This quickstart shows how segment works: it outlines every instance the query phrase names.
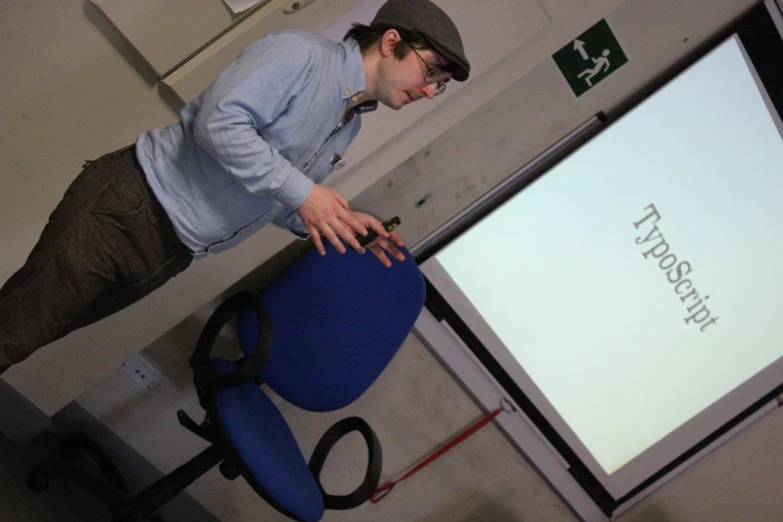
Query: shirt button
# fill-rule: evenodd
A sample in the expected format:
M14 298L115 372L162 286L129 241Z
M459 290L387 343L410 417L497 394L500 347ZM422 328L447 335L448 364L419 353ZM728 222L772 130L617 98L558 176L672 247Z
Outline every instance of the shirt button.
M357 95L355 95L352 97L352 101L356 102L361 97Z
M345 159L341 159L335 163L334 166L334 170L339 170L345 167L347 163L347 160Z
M346 96L350 96L351 94L351 93L350 89L346 89L344 92L344 93Z

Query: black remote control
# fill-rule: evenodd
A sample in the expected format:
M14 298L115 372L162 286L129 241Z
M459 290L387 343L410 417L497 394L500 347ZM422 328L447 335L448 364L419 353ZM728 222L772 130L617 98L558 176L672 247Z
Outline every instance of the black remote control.
M378 233L373 230L368 228L368 234L365 236L357 235L356 237L361 247L365 247L371 242L378 237ZM395 229L395 228L401 224L400 217L396 216L383 222L382 224L385 230L389 232Z

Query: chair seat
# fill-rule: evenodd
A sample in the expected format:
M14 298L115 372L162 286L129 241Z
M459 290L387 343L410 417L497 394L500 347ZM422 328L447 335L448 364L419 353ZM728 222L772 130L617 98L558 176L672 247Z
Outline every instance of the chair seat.
M245 477L250 485L261 495L295 517L305 521L318 521L323 517L325 508L322 493L306 462L288 425L277 408L255 382L251 381L240 386L225 388L214 391L213 398L219 417L218 421L228 443L233 446L250 475ZM237 368L232 362L220 359L211 359L213 366L219 372L231 372Z

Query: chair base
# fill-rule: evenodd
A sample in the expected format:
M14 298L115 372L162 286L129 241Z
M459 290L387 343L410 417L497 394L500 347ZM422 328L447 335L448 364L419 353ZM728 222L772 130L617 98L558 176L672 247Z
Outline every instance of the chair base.
M199 477L222 461L223 457L215 446L211 446L189 461L136 495L128 496L125 482L107 454L96 444L84 434L75 433L68 436L61 449L60 458L51 458L36 465L28 474L27 486L36 493L46 490L49 486L51 480L65 480L89 492L104 504L111 515L112 522L165 522L153 513L175 497ZM73 464L83 452L87 453L98 467L99 474L91 473Z

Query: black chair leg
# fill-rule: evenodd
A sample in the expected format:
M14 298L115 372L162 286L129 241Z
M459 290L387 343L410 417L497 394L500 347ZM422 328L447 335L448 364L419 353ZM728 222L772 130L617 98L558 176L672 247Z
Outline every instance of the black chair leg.
M213 445L208 448L192 459L130 499L123 505L116 509L112 510L112 522L135 522L139 520L143 520L176 496L205 473L218 464L225 458L219 448Z
M56 459L49 459L39 464L29 472L27 484L29 488L35 492L39 492L47 489L51 478L64 479L76 485L89 492L102 501L110 511L125 503L125 496L102 479L80 469Z
M128 491L127 485L114 463L106 453L93 441L86 435L82 433L72 433L67 436L61 451L61 456L63 460L71 462L75 461L84 450L98 467L101 473L108 483L117 490L124 493Z
M61 459L49 459L39 464L29 472L27 484L30 489L37 492L47 489L51 478L62 479L72 483L91 493L107 506L112 516L112 522L164 522L153 513L174 498L197 479L226 458L217 446L212 445L192 459L133 497L128 498L126 483L109 457L101 448L85 435L81 433L69 434L61 449L60 455ZM76 461L83 449L98 466L103 477L99 477L64 461Z
M105 505L109 513L113 513L118 509L126 504L128 500L126 482L109 456L93 441L86 435L82 433L69 433L60 450L60 459L49 459L39 464L29 472L27 486L35 492L40 492L48 488L51 479L66 481L78 486L90 493ZM72 464L80 458L82 451L86 453L99 468L101 476L97 476ZM134 521L153 522L165 522L162 518L152 515L147 518L134 519Z

